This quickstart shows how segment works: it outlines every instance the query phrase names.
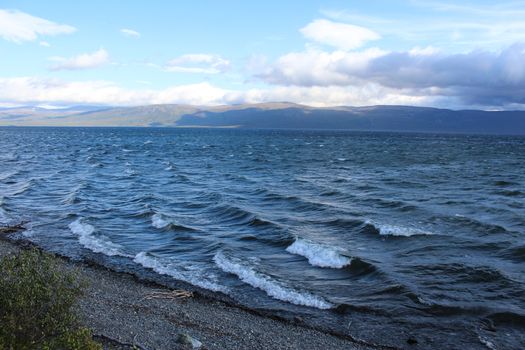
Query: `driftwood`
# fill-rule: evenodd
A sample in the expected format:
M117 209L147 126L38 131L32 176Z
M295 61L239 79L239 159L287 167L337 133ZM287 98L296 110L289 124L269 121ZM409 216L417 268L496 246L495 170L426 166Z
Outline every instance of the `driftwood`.
M148 300L155 299L173 299L171 300L179 299L183 299L193 297L193 292L188 291L184 290L180 290L174 289L176 290L164 291L154 291L145 295L144 299Z
M131 343L123 342L119 340L102 333L98 333L100 334L95 334L92 336L96 339L100 339L118 346L125 347L132 349L146 350L148 349L136 341L137 335L134 336L133 343Z

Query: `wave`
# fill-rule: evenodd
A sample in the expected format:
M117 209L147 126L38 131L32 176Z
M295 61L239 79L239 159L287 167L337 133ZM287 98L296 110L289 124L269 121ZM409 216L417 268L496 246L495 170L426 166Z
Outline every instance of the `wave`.
M178 224L174 220L163 215L158 213L156 213L151 217L152 225L152 226L158 229L168 229L186 231L197 231L196 229Z
M511 260L513 260L519 262L525 262L525 245L520 245L522 246L516 246L505 249L500 255Z
M0 176L0 181L6 180L7 179L13 176L14 175L18 174L18 171L13 171L15 172L2 173Z
M224 286L220 285L216 280L216 276L204 273L204 269L196 267L194 264L190 265L166 258L164 259L155 257L145 252L139 252L134 258L134 262L152 270L161 275L167 275L179 280L183 281L202 288L218 292L226 292L229 290Z
M213 260L218 267L225 272L237 275L242 281L265 292L269 296L279 300L289 302L293 304L307 306L322 309L329 309L334 306L322 298L306 292L301 292L293 289L273 279L269 276L256 271L251 267L244 264L238 259L228 258L220 252L214 256Z
M211 209L212 214L219 218L223 223L246 224L250 223L255 217L255 214L251 212L241 208L234 206L224 204L215 207Z
M137 171L129 168L127 168L124 170L124 174L127 176L133 176L137 175Z
M495 234L506 233L508 232L506 228L497 224L493 224L484 222L476 219L461 215L457 214L453 216L443 217L443 221L461 225L463 227L467 226L471 229L480 233L487 234Z
M81 192L81 190L85 188L86 187L84 183L81 183L73 188L64 198L61 202L65 204L74 204L80 202L80 200L78 197Z
M339 269L350 264L352 259L341 254L343 251L341 248L328 246L303 239L297 238L291 245L286 248L286 251L293 254L300 255L308 259L308 261L311 265L321 267L335 268Z
M401 226L386 224L380 224L369 221L366 221L366 225L371 226L375 231L381 235L394 236L399 236L408 237L418 235L433 235L434 233L428 231L424 231L420 229L408 226Z
M122 252L123 247L121 245L111 242L107 237L100 235L94 235L95 231L94 226L83 222L81 217L75 221L69 224L70 231L79 236L78 240L82 246L96 253L101 253L108 256L114 256L133 257Z
M30 179L25 182L16 182L15 185L8 189L9 190L4 193L7 197L13 197L23 193L30 189L34 181ZM11 192L8 191L11 190Z
M0 222L3 223L7 222L9 217L5 210L2 208L4 199L4 197L0 196Z
M494 185L500 187L505 187L519 185L518 183L510 181L504 180L494 181Z
M518 190L502 190L494 192L494 194L510 197L522 196L524 193Z

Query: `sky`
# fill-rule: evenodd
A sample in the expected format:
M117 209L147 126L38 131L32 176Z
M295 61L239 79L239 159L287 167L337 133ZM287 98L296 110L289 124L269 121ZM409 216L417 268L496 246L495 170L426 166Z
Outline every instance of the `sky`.
M415 105L458 109L525 110L525 1L427 1L423 0L267 1L120 1L114 0L68 1L0 0L0 107L38 105L50 108L83 104L125 106L170 103L201 105L212 105L285 101L315 106Z

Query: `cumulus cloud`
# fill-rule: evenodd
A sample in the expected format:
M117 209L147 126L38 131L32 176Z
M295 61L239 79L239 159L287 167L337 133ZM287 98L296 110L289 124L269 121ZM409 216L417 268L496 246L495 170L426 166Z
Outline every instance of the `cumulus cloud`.
M186 54L173 59L166 64L165 69L170 72L189 73L217 74L227 71L230 67L230 62L218 55L204 54Z
M269 83L280 85L313 86L356 85L358 79L357 74L366 68L371 60L386 54L388 52L378 49L370 49L358 52L349 52L341 51L327 52L316 50L311 50L304 52L300 52L290 53L280 57L275 64L267 66L265 70L257 74L258 77Z
M141 36L142 35L138 32L134 30L130 29L129 29L124 28L119 31L125 36L135 38L140 38Z
M499 106L525 103L525 44L515 44L499 52L475 50L467 53L457 54L445 54L432 48L416 49L399 52L390 52L374 49L356 52L347 52L337 51L333 52L309 51L284 55L257 76L267 82L276 85L309 87L316 86L360 86L371 83L390 89L396 89L400 91L409 91L413 95L444 96L453 97L466 104Z
M42 18L36 17L20 11L0 9L0 37L6 40L18 43L25 41L35 41L39 36L64 34L68 34L76 31L76 28L68 25L56 23Z
M343 23L335 22L324 19L317 19L307 25L300 30L303 35L308 39L318 43L335 47L342 50L349 50L358 48L364 45L366 42L379 39L380 35L373 31L364 27Z
M100 49L92 53L86 53L71 57L67 58L56 56L49 59L58 63L50 67L50 69L55 71L60 70L76 70L89 69L99 67L109 63L109 56L108 52L104 49Z

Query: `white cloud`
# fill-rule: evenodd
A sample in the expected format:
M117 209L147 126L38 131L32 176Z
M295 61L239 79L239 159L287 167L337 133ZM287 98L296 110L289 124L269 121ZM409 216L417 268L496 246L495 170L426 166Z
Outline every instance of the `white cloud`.
M50 47L51 45L46 41L40 41L39 44L40 46L45 47Z
M58 62L49 69L53 70L77 70L95 68L109 63L109 55L107 51L103 49L100 49L92 53L88 53L82 54L68 58L60 57L51 57L50 60Z
M33 16L23 12L15 10L8 10L0 9L0 37L6 40L18 43L25 41L34 41L40 36L49 35L68 34L76 31L76 28L68 25L60 24L41 18Z
M108 81L68 81L52 78L26 77L18 77L14 78L0 78L0 101L12 103L21 103L72 104L77 103L119 105L135 105L169 103L178 103L200 105L209 105L220 104L224 102L224 97L228 91L213 86L208 83L203 83L175 86L163 90L143 89L128 89L120 87L116 83Z
M138 32L134 30L130 29L129 29L124 28L119 31L124 35L128 37L136 38L140 38L141 36L142 35Z
M446 54L433 48L418 48L407 51L389 52L373 49L356 52L345 52L341 51L327 52L313 50L297 53L291 53L281 57L257 76L268 83L283 86L308 87L327 87L336 86L352 88L373 84L403 95L436 97L441 96L465 105L505 106L515 104L525 104L525 44L515 44L501 51L486 51L476 50L462 54Z
M396 11L386 13L380 16L355 11L355 6L349 10L322 9L321 14L335 21L350 23L368 28L382 35L386 39L413 46L420 45L431 45L452 52L465 52L478 48L482 48L496 50L524 40L525 23L523 19L525 15L524 1L507 1L503 0L485 4L458 4L458 1L448 2L443 1L411 0L411 5L419 6L423 10L422 15L416 16L410 11Z
M410 55L415 56L429 56L438 54L442 51L440 49L430 46L428 46L423 48L421 47L416 47L412 48L409 52Z
M216 74L226 72L230 67L230 62L218 55L204 54L186 54L173 59L166 64L165 69L170 72L189 73Z
M380 35L369 29L359 26L331 21L324 19L317 19L307 25L300 30L305 37L315 42L335 47L342 50L350 50L358 48L362 46L369 41L380 39Z
M240 90L231 90L219 88L206 82L195 84L173 86L162 90L146 89L129 89L123 88L112 82L104 81L77 81L69 82L57 79L32 77L18 77L16 78L0 78L0 100L12 104L34 103L54 105L71 104L101 104L126 106L131 105L138 105L172 103L199 105L216 105L238 103L251 103L281 101L287 101L317 106L354 105L359 106L373 104L430 104L431 100L425 96L413 96L409 94L403 94L400 90L386 88L373 83L358 87L344 87L340 86L328 87L273 87L260 89Z
M280 85L313 86L354 85L358 83L356 74L365 69L369 62L373 59L387 54L388 52L375 48L357 52L349 52L341 51L327 52L316 50L311 50L303 52L290 53L280 57L274 65L267 66L266 70L256 75L269 83Z

